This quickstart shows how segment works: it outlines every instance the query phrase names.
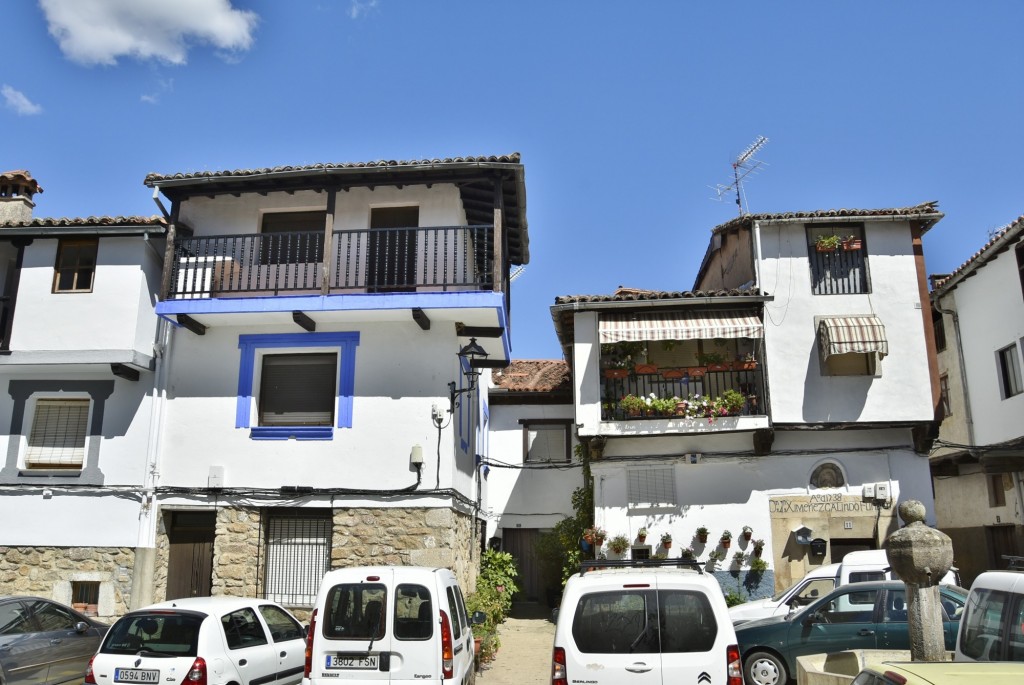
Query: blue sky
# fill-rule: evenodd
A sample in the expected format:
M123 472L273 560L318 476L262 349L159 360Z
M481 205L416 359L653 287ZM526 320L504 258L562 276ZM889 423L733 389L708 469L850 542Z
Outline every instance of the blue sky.
M526 171L532 263L513 284L513 355L517 358L559 358L548 309L557 295L611 293L618 285L679 291L691 288L712 227L737 215L732 198L718 203L710 186L731 181L731 161L760 135L771 140L757 155L766 165L745 186L747 207L754 212L907 206L935 199L946 216L924 239L929 273L949 272L981 247L996 229L1024 214L1024 51L1020 47L1024 2L927 0L839 2L675 2L392 0L21 0L5 3L0 35L6 64L0 76L0 167L30 170L46 190L37 199L36 217L156 214L144 177L148 174L335 162L522 153Z

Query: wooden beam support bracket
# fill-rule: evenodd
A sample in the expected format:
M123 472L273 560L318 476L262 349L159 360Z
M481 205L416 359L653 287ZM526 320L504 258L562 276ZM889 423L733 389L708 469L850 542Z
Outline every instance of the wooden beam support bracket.
M456 334L460 337L495 338L501 338L506 330L502 327L476 327L466 326L458 321L456 324Z
M140 372L136 369L120 363L111 363L111 372L116 376L131 381L137 382L140 377Z
M309 332L315 332L316 328L316 322L302 311L293 311L292 314L293 321L303 329Z
M412 318L420 327L424 331L430 330L431 322L428 316L422 309L417 307L412 309Z
M180 314L176 316L178 324L197 335L205 335L207 327L185 314Z

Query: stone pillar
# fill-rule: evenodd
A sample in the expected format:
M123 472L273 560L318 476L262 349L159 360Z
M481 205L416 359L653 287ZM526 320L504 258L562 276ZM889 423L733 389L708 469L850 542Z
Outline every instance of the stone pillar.
M905 582L911 657L915 661L947 661L938 584L951 567L953 559L951 539L943 533L924 524L926 512L924 505L917 500L908 500L899 505L898 513L907 526L896 531L885 540L884 545L892 570Z

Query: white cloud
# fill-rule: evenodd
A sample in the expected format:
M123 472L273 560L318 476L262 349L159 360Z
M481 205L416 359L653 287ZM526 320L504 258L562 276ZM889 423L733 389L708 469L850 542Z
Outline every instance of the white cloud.
M39 114L43 111L41 106L32 102L21 92L6 84L4 84L0 90L0 94L2 94L5 101L5 106L20 115L26 116Z
M157 87L153 92L140 95L140 100L145 103L155 105L159 103L162 94L173 91L173 79L159 79L157 82Z
M351 0L349 15L351 19L355 20L366 14L377 6L377 0Z
M46 17L50 34L58 43L65 56L74 61L86 65L114 65L119 57L129 56L142 60L152 59L176 65L186 64L189 45L196 43L210 44L220 52L235 53L251 48L258 17L255 12L233 9L230 0L38 0Z

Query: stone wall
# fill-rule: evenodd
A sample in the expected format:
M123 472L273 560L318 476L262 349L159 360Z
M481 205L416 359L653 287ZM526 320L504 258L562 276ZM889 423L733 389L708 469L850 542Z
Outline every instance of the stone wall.
M211 595L256 597L262 565L262 538L260 510L253 508L221 508L217 511L213 561L212 584Z
M364 565L409 565L452 568L464 591L468 593L475 589L479 558L479 553L472 516L449 509L394 508L373 509L368 508L336 509L334 517L331 558L331 568L337 568Z
M131 573L135 559L134 549L128 548L7 547L0 545L0 594L33 595L51 599L68 605L72 604L71 585L73 581L99 582L99 598L96 617L108 623L127 612L131 594Z

